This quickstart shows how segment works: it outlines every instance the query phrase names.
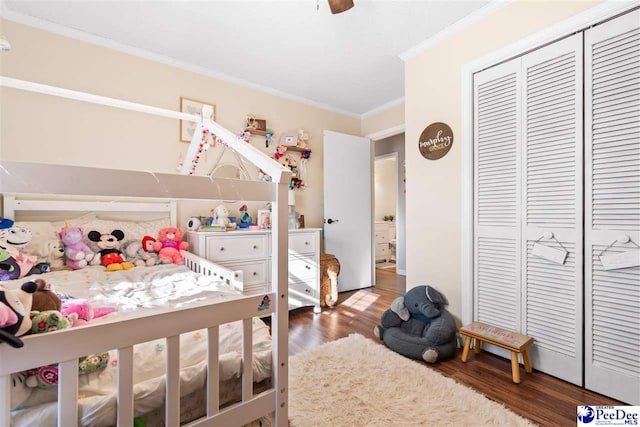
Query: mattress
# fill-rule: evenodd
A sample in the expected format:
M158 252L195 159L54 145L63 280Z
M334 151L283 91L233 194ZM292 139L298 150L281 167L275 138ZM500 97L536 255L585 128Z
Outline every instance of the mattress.
M217 301L227 301L243 295L210 276L203 276L179 265L159 265L152 267L138 267L126 271L106 272L102 266L88 267L81 270L52 272L37 276L28 276L31 280L40 277L48 281L54 291L70 297L87 299L96 307L113 307L117 311L91 322L107 322ZM103 369L93 373L79 376L79 403L81 424L94 427L115 425L116 419L116 394L117 352L111 351L109 364ZM134 403L136 416L149 413L163 406L164 400L164 367L165 363L164 340L157 340L134 346ZM206 365L207 343L205 330L182 334L180 338L181 396L187 396L203 388L206 380ZM56 426L56 410L57 388L47 389L34 389L29 398L12 412L12 422L14 426L29 425ZM219 329L220 341L219 350L220 382L232 384L241 374L242 322L223 324ZM260 382L270 377L271 369L271 339L268 328L261 320L256 318L253 322L253 382ZM6 288L18 288L25 280L0 282ZM223 389L223 395L231 393Z

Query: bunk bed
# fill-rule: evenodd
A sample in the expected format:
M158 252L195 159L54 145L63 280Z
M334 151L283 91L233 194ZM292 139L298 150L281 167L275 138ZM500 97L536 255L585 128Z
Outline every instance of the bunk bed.
M23 336L24 347L18 349L0 342L0 425L12 425L11 408L12 374L36 367L57 364L59 376L55 414L57 426L87 425L94 421L83 419L77 359L92 353L112 351L118 361L112 368L116 381L114 420L118 426L133 425L139 401L135 382L137 350L151 342L162 346L164 376L157 386L164 389L160 399L164 404L163 416L165 426L175 426L181 423L181 387L185 387L184 371L181 367L181 354L188 350L180 343L187 334L199 334L204 344L202 356L206 368L204 380L206 414L188 425L243 425L268 415L276 426L287 425L288 372L287 209L287 194L290 172L212 120L212 112L205 107L200 115L190 115L74 91L1 77L0 85L167 117L195 122L197 128L184 160L180 175L8 161L0 161L0 190L9 212L14 213L18 210L124 210L120 200L165 200L171 217L175 222L175 202L182 199L215 200L239 199L272 203L272 291L263 295L246 296L232 290L242 275L183 251L187 267L157 266L162 269L180 269L179 273L201 283L202 276L208 276L207 296L164 306L159 304L128 311L120 316L109 316L82 326L49 333ZM272 182L253 182L193 176L201 135L206 132L215 135L220 142L231 148L272 177ZM220 338L224 333L221 329L235 322L238 326L241 345L234 374L240 374L241 400L225 407L220 399L221 381L226 380ZM265 391L255 391L254 380L264 380L256 374L254 354L256 333L264 330L256 320L271 315L270 368L270 384ZM134 202L127 208L147 210L144 203Z

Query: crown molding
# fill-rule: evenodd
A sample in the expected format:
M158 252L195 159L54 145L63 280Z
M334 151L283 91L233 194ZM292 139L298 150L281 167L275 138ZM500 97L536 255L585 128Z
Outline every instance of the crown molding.
M371 110L360 115L360 119L364 119L376 114L380 113L397 106L404 103L405 97L401 97L381 105Z
M366 135L365 137L373 141L376 141L394 136L405 132L405 123L399 125L376 132Z
M360 119L362 115L294 95L272 88L260 85L222 73L217 72L189 63L181 61L159 54L131 46L98 36L26 15L14 12L7 7L4 1L0 1L0 18L60 35L87 43L103 47L191 72L262 92L302 104L353 118Z
M463 30L508 5L513 0L492 0L487 5L457 21L443 30L439 32L413 47L400 54L400 58L405 62L413 57L443 40Z

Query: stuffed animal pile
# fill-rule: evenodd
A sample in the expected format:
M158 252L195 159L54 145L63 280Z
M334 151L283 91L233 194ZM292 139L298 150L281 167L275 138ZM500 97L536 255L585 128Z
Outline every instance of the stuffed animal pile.
M180 251L188 248L188 243L183 241L183 232L180 228L169 227L159 230L157 237L145 236L141 239L132 238L126 239L125 233L118 228L106 233L95 230L85 232L82 227L74 226L67 224L48 239L31 242L32 238L31 232L26 228L16 224L10 219L0 217L0 281L11 280L34 274L42 274L51 271L81 269L91 265L102 265L109 271L125 270L135 267L150 266L169 263L182 264L184 260ZM218 210L220 222L225 223L228 219L228 210L221 204Z

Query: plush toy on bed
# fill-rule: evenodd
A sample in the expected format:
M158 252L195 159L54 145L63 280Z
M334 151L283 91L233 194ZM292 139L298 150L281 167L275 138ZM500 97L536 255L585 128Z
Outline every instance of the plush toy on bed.
M59 330L68 329L74 326L78 319L78 315L75 312L68 315L64 315L58 310L35 311L31 310L30 315L32 324L30 333L34 334L38 334L47 332L51 332Z
M157 240L153 237L148 235L144 235L141 241L144 252L154 260L154 264L156 265L160 263L158 256L154 249L154 244Z
M36 279L37 288L32 297L32 304L31 311L40 311L55 310L60 311L62 306L60 297L56 293L52 291L49 283L42 279Z
M85 321L89 321L107 315L117 310L112 307L95 307L89 302L83 299L65 299L61 305L61 313L68 316L72 314L76 314L78 318Z
M54 310L40 312L32 311L31 316L33 323L31 333L35 334L51 332L66 329L73 327L78 318L78 314L63 315L61 312ZM58 365L50 365L28 370L26 373L25 384L30 388L42 388L44 389L54 387L58 382ZM100 352L80 359L79 368L79 375L87 374L93 372L106 366L109 360L109 352Z
M60 231L58 235L64 246L65 264L75 270L86 267L96 254L83 242L83 230L79 227L65 226Z
M23 342L19 337L30 331L32 324L29 314L32 306L32 295L37 289L37 284L34 282L27 282L22 285L20 289L12 290L0 290L0 342L5 342L14 347L18 348L23 346Z
M179 250L188 249L188 243L182 241L183 233L181 229L174 227L168 227L160 230L158 240L154 244L154 250L158 253L158 257L161 263L167 263L180 264L184 263L184 259Z
M58 271L70 268L65 267L64 256L64 246L61 240L55 239L50 240L44 241L35 247L34 253L37 257L38 255L37 264L33 267L37 269L40 264L40 271L30 271L29 274L36 274L48 271ZM41 266L46 264L47 268Z
M156 264L156 260L150 253L145 251L140 240L135 239L131 239L123 243L120 247L126 261L132 263L136 266L152 266Z
M27 387L32 388L37 388L46 389L54 387L58 384L58 365L50 365L29 370L24 372L25 376L24 380ZM78 375L85 375L106 367L111 357L107 351L90 355L80 359L78 367Z
M9 252L11 256L16 262L20 268L19 278L26 276L37 261L37 256L30 254L25 251L25 248L32 239L32 234L30 230L14 223L12 226L4 229L0 229L0 246L4 247Z
M415 287L408 291L404 297L398 297L392 302L391 307L382 314L381 324L376 326L374 330L375 336L384 341L389 348L405 356L416 359L421 359L432 364L438 360L454 357L456 349L456 337L457 329L454 318L445 308L446 300L440 293L430 286L421 285Z
M124 238L124 232L117 229L108 234L103 234L97 231L90 231L88 235L89 240L96 243L99 249L100 260L101 264L105 266L108 271L127 270L133 268L133 264L129 262L125 262L119 249L120 243Z
M4 246L4 242L0 242L0 281L11 280L16 279L20 276L21 272L20 266L16 261L11 255L6 246Z

